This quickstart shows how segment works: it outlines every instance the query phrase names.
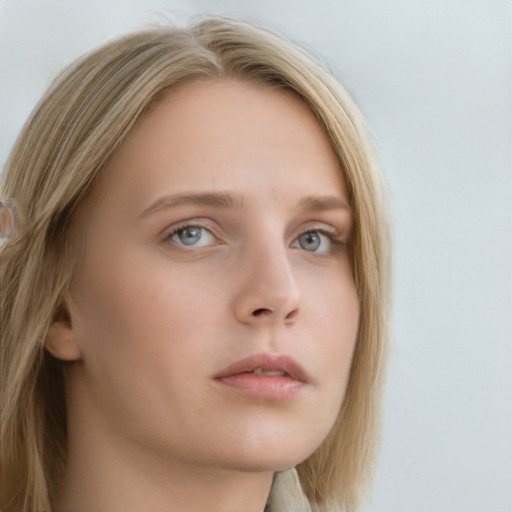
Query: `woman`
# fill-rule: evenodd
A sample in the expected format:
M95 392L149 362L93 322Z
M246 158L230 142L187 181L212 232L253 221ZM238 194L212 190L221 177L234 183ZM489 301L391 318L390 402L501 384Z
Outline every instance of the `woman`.
M18 235L1 248L2 315L2 412L0 458L1 509L5 512L141 511L306 510L356 509L365 491L374 465L388 318L388 239L381 180L359 111L331 75L295 45L265 30L229 19L207 19L188 29L158 29L126 36L81 59L60 77L42 101L19 138L7 165L1 198L15 205L21 217Z

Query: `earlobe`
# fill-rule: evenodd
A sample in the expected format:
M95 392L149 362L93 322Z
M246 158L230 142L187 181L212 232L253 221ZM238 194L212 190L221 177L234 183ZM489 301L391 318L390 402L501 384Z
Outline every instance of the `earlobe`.
M76 341L71 319L67 306L64 303L60 305L58 310L48 331L45 343L45 347L55 358L66 361L74 361L80 359L81 355L79 347Z

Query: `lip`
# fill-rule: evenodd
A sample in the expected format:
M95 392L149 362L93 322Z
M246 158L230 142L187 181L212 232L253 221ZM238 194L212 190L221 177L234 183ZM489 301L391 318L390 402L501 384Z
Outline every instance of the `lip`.
M220 379L253 371L258 368L267 371L280 371L284 372L292 379L305 384L309 383L310 379L305 370L293 357L282 354L259 353L249 356L229 365L213 378Z
M214 376L214 380L219 383L253 398L268 400L288 400L297 397L306 385L311 381L304 368L291 356L280 354L261 353L252 355L237 361L224 368L221 372ZM249 373L258 368L267 371L274 371L285 372L284 376L278 375L269 376Z

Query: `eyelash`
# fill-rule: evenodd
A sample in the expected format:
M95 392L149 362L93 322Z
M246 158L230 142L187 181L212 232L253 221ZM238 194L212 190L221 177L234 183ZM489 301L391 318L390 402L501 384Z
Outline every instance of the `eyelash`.
M329 256L342 250L345 248L346 244L344 241L340 240L338 236L337 231L319 228L312 228L314 229L309 229L299 234L294 240L294 244L299 243L299 239L303 236L309 234L318 234L324 236L328 239L329 247L325 252L309 251L301 247L306 253L310 253L315 255L319 257L325 256Z
M314 228L312 229L308 229L300 233L293 241L292 248L298 248L307 253L310 253L322 257L328 256L336 252L343 250L348 244L337 237L337 231L319 228ZM323 252L309 251L301 247L295 247L301 237L308 234L319 234L328 238L330 246L327 251ZM212 231L212 230L207 227L200 224L192 223L178 226L169 233L164 236L163 242L167 244L172 244L178 248L184 250L188 250L186 244L180 244L172 240L174 236L187 229L197 229L204 233L204 232L208 232L213 238L218 239ZM194 247L201 248L194 245L189 245L192 250ZM206 246L217 245L215 244L209 244Z
M212 237L217 239L217 237L213 234L212 230L200 224L190 223L191 224L186 224L178 226L171 232L164 237L164 243L170 243L175 245L180 248L188 247L186 244L180 245L172 240L173 237L179 234L179 233L188 229L192 229L194 228L202 231L203 232L208 232Z

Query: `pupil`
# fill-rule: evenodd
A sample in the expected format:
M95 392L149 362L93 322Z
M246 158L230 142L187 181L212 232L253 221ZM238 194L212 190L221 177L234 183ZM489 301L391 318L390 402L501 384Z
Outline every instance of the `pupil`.
M314 232L309 232L304 234L299 237L299 243L302 248L306 250L317 250L320 245L320 237L318 233Z
M196 243L200 239L201 235L200 229L193 227L183 228L179 233L179 237L181 242L185 245L192 245Z

